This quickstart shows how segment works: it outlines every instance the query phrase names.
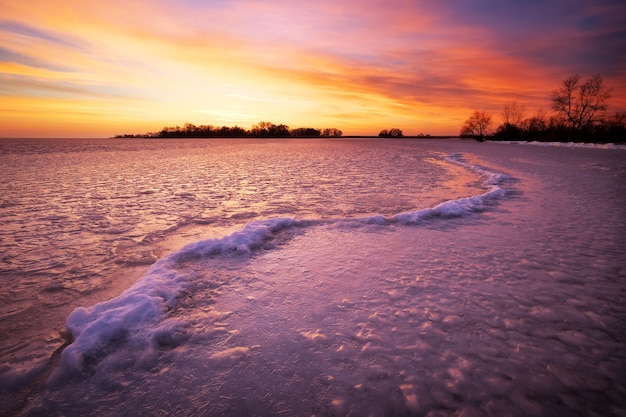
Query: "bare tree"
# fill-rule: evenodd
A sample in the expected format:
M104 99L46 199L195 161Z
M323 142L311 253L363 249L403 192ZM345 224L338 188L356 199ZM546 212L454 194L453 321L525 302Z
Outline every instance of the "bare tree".
M262 121L257 124L253 126L250 132L252 136L263 137L285 137L290 135L289 127L283 124L277 125L270 122Z
M546 112L542 109L541 109L530 118L526 119L522 122L522 129L529 133L536 134L545 131L548 127L549 121Z
M589 128L597 121L596 117L598 113L604 111L607 107L606 103L611 96L610 92L611 90L603 85L603 78L599 75L595 75L582 83L578 74L577 74L564 80L562 86L552 94L552 109L559 113L569 127L576 131L581 131Z
M470 117L470 118L465 121L463 126L461 130L461 136L469 136L474 138L480 141L484 140L485 136L489 131L491 123L492 116L484 111L474 111Z
M338 137L342 136L343 132L340 130L336 128L326 128L322 130L322 134L321 135L325 137Z
M525 107L515 102L505 104L502 114L504 121L504 126L520 126L524 119L525 113Z
M404 136L402 130L398 128L393 128L389 130L384 129L377 135L380 137L392 137L396 138Z

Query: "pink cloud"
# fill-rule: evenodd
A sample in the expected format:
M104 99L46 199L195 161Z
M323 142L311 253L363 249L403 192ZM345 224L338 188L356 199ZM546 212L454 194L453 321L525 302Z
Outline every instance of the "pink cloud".
M16 2L1 0L6 24L0 27L4 60L19 61L20 67L4 65L4 79L19 79L10 89L17 98L40 85L39 94L51 99L76 92L76 99L87 100L90 92L116 100L121 113L125 104L121 97L155 103L162 110L155 112L155 124L170 104L180 109L183 103L198 103L209 114L220 113L219 105L234 106L236 94L267 100L275 105L275 121L319 114L320 122L340 113L353 123L394 118L400 123L439 117L438 130L456 134L458 127L443 125L462 118L470 110L478 108L498 113L505 102L518 101L530 109L549 108L549 94L565 76L590 69L589 61L598 65L596 72L607 72L607 84L614 86L614 107L626 110L626 65L614 65L626 55L612 53L624 45L615 39L624 20L605 3L588 5L552 21L551 31L546 31L541 11L554 18L560 9L554 5L522 5L505 2L489 8L481 0L442 2L405 0L320 1L303 4L285 0L263 1L190 1L142 0L122 3L88 0L77 2L68 0ZM251 95L219 89L219 84L239 84L254 91ZM259 114L259 107L242 109L225 108L223 114ZM280 101L300 104L279 105Z

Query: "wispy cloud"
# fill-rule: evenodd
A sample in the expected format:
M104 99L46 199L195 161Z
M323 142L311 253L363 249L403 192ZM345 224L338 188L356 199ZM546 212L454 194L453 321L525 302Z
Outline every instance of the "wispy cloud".
M54 31L36 27L23 22L8 20L0 20L0 32L5 32L14 35L29 37L70 47L80 47L82 42L66 38Z
M549 94L563 78L573 73L602 73L613 88L613 109L626 111L626 5L617 1L573 2L568 0L490 1L486 0L414 1L355 0L296 3L286 0L197 1L139 0L131 2L87 0L27 1L0 0L4 15L0 23L0 96L22 109L24 127L34 125L27 121L30 107L34 121L45 107L53 113L56 102L71 101L107 114L106 121L86 115L64 120L67 125L103 134L117 121L127 127L131 116L140 121L137 126L190 122L208 124L235 121L241 125L257 123L256 117L295 125L336 126L348 133L378 133L374 129L396 125L408 132L457 133L459 122L473 109L482 108L498 114L504 102L519 101L530 109L549 108ZM12 125L11 132L20 131L14 119L0 117L0 125Z

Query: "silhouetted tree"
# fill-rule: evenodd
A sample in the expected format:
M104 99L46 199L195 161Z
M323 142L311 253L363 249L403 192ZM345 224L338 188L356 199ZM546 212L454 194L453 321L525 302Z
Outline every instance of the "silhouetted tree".
M263 137L285 137L290 135L289 127L283 124L277 125L270 122L261 121L256 125L253 126L250 132L250 136Z
M378 137L403 137L403 131L397 128L393 128L389 130L385 129L379 132Z
M247 132L244 128L237 126L233 126L235 127L231 127L231 136L236 137L243 137L248 135L248 130Z
M568 127L577 132L583 131L589 129L597 120L598 113L607 109L606 101L611 97L610 89L603 85L603 78L599 75L595 75L589 79L583 82L580 81L580 76L577 74L565 79L562 86L552 94L552 106L553 110L559 113Z
M504 125L509 125L519 127L524 119L525 110L524 106L519 104L515 102L505 104L502 113Z
M402 137L404 136L402 130L401 130L397 128L392 128L391 130L390 128L389 135L392 137Z
M269 136L269 132L270 128L272 124L273 123L262 121L252 127L249 133L253 136L257 136L261 137L265 136Z
M321 135L321 131L319 129L311 128L297 128L291 130L290 135L293 137L318 137Z
M511 102L504 105L502 113L503 123L496 130L493 138L498 139L505 138L509 140L513 139L517 140L523 138L523 130L521 126L524 120L524 116L525 110L524 106L515 102Z
M535 115L523 121L522 126L524 130L532 135L537 135L546 130L548 126L548 120L545 110L539 110Z
M471 137L479 141L483 141L488 133L491 123L492 116L484 111L474 111L470 117L465 121L460 133L461 137Z
M327 128L322 130L313 128L298 128L291 131L287 125L281 124L277 125L270 122L259 122L257 125L253 125L250 131L238 126L230 127L225 126L219 127L208 125L197 126L188 122L181 128L180 126L172 127L165 127L161 130L156 132L135 135L131 134L114 135L118 138L131 138L135 137L154 138L201 138L224 137L228 138L243 137L267 137L271 138L284 137L317 137L321 136L330 137L338 137L342 135L342 131L335 128Z
M290 136L289 126L283 124L277 125L272 124L269 131L271 137L286 137Z
M617 113L612 116L604 120L600 121L593 131L597 142L605 142L622 143L626 142L626 113Z
M336 128L326 128L322 130L322 134L320 134L324 137L338 137L342 136L343 132L340 130Z
M521 140L524 136L525 132L520 126L508 123L504 123L499 126L493 136L496 140L500 139L511 140Z
M185 137L193 137L197 133L198 129L194 124L189 123L185 123L185 124L182 131Z

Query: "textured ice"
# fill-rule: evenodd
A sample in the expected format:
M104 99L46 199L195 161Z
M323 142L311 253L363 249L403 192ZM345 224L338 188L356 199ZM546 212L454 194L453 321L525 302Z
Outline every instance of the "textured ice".
M299 221L289 218L281 218L251 222L241 230L219 239L211 239L190 244L178 251L156 262L142 279L118 297L89 308L80 307L72 312L65 323L73 343L63 351L59 368L52 376L53 382L69 373L91 371L94 366L107 355L111 345L131 339L145 349L144 342L155 338L154 328L158 327L157 337L167 338L159 326L168 311L176 306L176 299L185 288L193 292L193 282L198 276L181 269L181 265L213 257L227 257L235 253L252 254L274 239L281 231L297 226L310 227L326 224L332 225L331 229L341 229L346 222L357 225L375 223L379 216L365 218ZM384 220L388 223L414 224L434 217L459 217L482 210L485 202L506 194L500 185L508 177L463 162L458 155L448 160L477 172L484 177L483 186L487 191L479 195L443 202L434 207L396 215ZM319 336L316 332L310 339L315 340Z
M220 140L180 140L175 142L154 140L4 140L0 141L0 233L0 277L4 285L0 286L0 415L20 404L11 397L27 398L30 389L24 385L44 379L65 341L60 335L65 319L76 307L93 305L118 295L143 276L150 265L186 244L205 238L228 236L253 221L282 217L305 218L345 218L379 213L389 215L418 207L425 207L458 195L469 195L475 187L450 187L460 172L430 162L442 160L435 151L402 143L364 141ZM369 175L375 166L377 175Z
M75 339L64 351L59 365L44 391L26 405L23 415L287 415L553 416L620 416L626 414L626 387L622 379L626 363L625 225L626 163L622 150L564 148L428 141L429 147L451 157L447 162L470 172L478 187L473 195L463 195L414 210L321 218L293 216L251 221L222 237L197 241L161 259L135 284L118 297L71 313L66 322Z

